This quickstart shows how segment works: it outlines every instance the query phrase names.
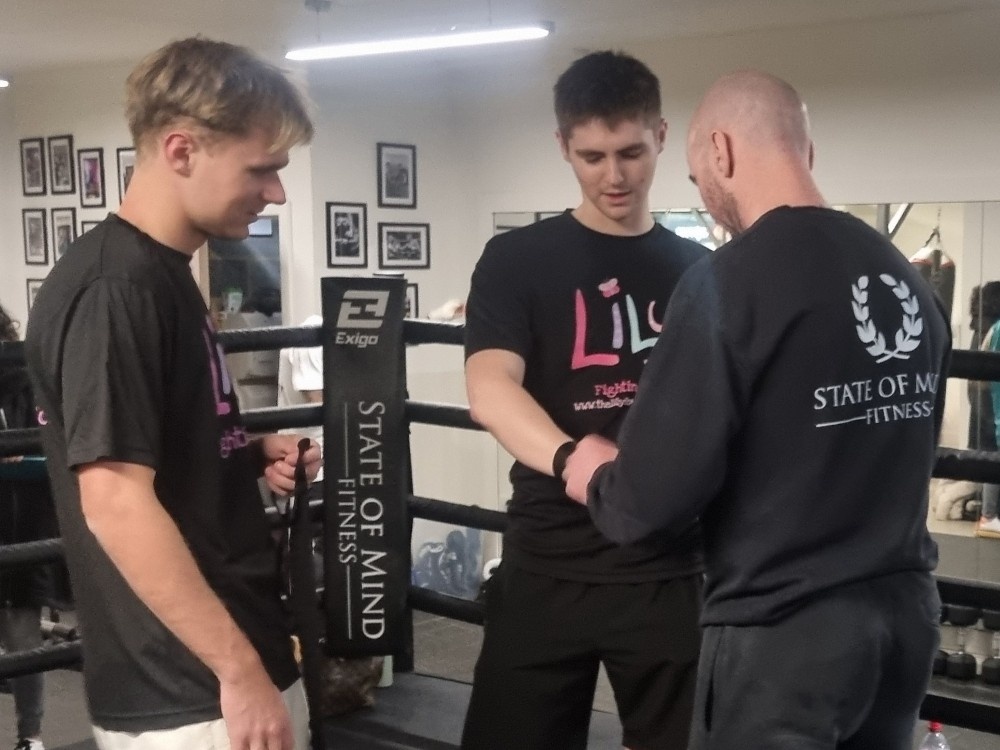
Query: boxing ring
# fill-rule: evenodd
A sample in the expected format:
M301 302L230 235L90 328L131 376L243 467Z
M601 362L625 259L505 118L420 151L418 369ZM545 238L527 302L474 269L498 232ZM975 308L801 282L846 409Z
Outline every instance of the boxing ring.
M484 610L482 603L411 584L410 570L412 521L421 519L500 533L506 528L506 513L413 494L410 458L409 425L420 424L463 430L479 430L465 406L410 400L406 392L406 347L462 344L463 328L453 324L402 318L405 282L400 279L322 279L323 327L247 329L221 332L218 338L227 353L266 351L289 347L324 346L324 404L251 410L243 414L247 432L256 433L323 424L326 436L326 475L323 499L310 502L308 515L313 522L324 521L324 549L334 550L344 539L345 524L354 517L380 524L375 547L359 550L360 564L346 564L325 553L325 647L328 653L349 656L392 654L397 678L393 686L380 690L374 708L325 722L324 735L338 747L453 748L457 744L413 733L410 717L415 710L438 711L460 724L469 690L453 681L414 674L412 612L417 611L482 625ZM1000 687L934 675L920 714L949 725L1000 735ZM79 669L81 661L80 640L71 639L30 651L0 654L0 678L58 669ZM936 477L1000 484L1000 453L939 448L934 473ZM1000 583L939 576L937 582L942 601L949 606L1000 613ZM979 380L1000 380L1000 353L954 350L948 377ZM0 547L0 568L34 565L62 560L61 541L53 539ZM362 498L349 515L336 509L351 482L365 484L365 450L377 448L381 495ZM0 456L41 454L38 429L0 431ZM23 343L0 343L0 362L23 363ZM363 431L375 424L368 416L352 417L350 412L378 414L378 440ZM363 586L378 578L379 596L364 598ZM360 446L353 456L337 442L341 434ZM274 527L285 522L274 509L268 510ZM341 615L345 605L359 618L353 622ZM363 590L352 589L352 580Z

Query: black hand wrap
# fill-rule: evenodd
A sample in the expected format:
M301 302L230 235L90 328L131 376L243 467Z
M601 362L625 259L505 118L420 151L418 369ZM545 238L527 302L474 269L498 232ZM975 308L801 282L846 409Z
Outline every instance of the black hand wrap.
M552 467L554 478L561 480L566 467L566 463L569 457L575 449L577 445L577 441L571 440L559 446L555 452L552 461Z

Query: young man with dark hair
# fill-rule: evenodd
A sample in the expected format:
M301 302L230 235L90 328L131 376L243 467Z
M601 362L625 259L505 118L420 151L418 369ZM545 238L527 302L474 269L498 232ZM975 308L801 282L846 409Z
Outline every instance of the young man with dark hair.
M586 503L598 528L620 543L683 531L699 517L705 538L706 571L703 642L691 744L692 750L834 750L908 750L937 647L940 602L932 574L938 551L926 528L928 487L943 410L950 332L943 309L931 289L888 239L858 219L827 206L812 176L813 148L804 104L790 84L760 71L743 71L723 77L710 88L691 121L687 149L690 172L711 215L736 238L689 271L679 285L616 445L595 434L581 440L565 471L569 496Z
M286 200L278 173L287 163L291 146L310 141L313 129L300 94L279 70L237 46L198 38L171 43L145 58L127 79L126 110L137 153L134 176L119 211L80 238L49 274L32 308L25 353L40 409L38 416L83 632L85 686L97 744L101 750L258 750L307 750L308 712L278 592L274 551L256 482L261 473L273 490L288 494L294 486L298 436L274 434L251 440L242 425L235 395L208 311L189 268L192 254L211 237L242 239L265 206ZM321 460L317 445L305 452L308 476L315 476Z
M603 662L613 687L623 727L623 743L634 750L686 747L699 642L697 623L702 567L697 526L693 523L669 545L643 542L620 548L599 533L584 510L568 500L559 474L575 439L594 431L614 440L620 422L631 403L644 362L660 331L660 320L677 280L708 251L653 222L648 196L666 133L657 78L642 62L622 53L598 52L576 60L555 85L558 142L579 183L583 197L577 209L491 239L473 273L466 323L466 381L472 415L515 457L509 528L504 539L503 562L487 585L485 633L462 743L467 750L580 750L585 749L598 669Z

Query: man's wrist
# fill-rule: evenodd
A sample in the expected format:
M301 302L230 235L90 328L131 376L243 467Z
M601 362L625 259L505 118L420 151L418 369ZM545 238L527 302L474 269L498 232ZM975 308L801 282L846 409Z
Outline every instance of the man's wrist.
M575 440L569 440L558 447L553 455L552 466L553 476L560 481L565 470L567 461L569 457L573 452L578 444Z

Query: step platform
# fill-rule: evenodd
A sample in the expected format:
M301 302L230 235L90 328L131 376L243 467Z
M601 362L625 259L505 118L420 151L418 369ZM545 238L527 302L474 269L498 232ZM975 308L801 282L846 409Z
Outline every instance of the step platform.
M471 686L463 682L413 673L397 673L392 686L377 690L374 707L328 720L325 724L326 747L338 750L455 750L459 745L465 714L471 692ZM603 750L621 747L621 728L617 715L594 710L591 720L588 750Z

